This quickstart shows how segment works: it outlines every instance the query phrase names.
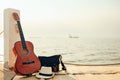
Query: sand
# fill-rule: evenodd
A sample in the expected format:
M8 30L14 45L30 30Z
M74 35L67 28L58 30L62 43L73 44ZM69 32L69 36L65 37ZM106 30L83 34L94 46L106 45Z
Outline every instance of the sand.
M86 66L78 65L80 66L74 65L68 65L67 63L66 67L67 65L67 74L63 71L59 73L55 73L57 74L53 77L55 78L49 79L47 80L120 80L120 65L116 65L104 66ZM4 68L3 69L3 64L0 64L0 70L1 68L0 73L0 80L10 80L15 74L14 72L8 69L5 69L8 67ZM28 78L21 76L15 76L13 80L45 80L43 79L38 79L34 76ZM4 73L3 71L4 69Z

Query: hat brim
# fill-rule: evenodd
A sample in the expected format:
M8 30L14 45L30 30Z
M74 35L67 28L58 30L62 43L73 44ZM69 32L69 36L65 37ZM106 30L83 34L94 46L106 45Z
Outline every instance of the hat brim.
M51 78L55 75L54 74L53 72L52 76L46 76L40 75L38 72L36 75L36 78L46 78L46 79Z

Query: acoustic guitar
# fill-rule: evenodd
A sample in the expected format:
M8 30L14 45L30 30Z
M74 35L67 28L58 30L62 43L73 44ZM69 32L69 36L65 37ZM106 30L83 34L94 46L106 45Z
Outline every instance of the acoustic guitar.
M25 41L24 35L21 27L19 15L17 13L13 13L13 17L16 22L17 22L18 28L20 35L21 41L17 41L14 45L13 51L16 56L16 60L14 68L14 72L15 70L16 74L29 75L33 73L38 71L41 67L41 64L39 60L36 55L35 56L33 44L29 41Z

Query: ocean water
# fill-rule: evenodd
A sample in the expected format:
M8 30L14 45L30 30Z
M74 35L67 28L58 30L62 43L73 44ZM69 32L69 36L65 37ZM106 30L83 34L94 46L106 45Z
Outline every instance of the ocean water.
M39 56L49 56L53 55L60 54L63 56L63 61L67 63L78 64L91 64L89 65L96 64L112 64L119 63L120 61L120 38L77 38L61 37L63 36L59 37L54 36L44 37L34 36L30 36L25 39L28 40L32 42L34 46L34 52ZM0 38L0 53L1 57L0 59L2 62L3 58L2 54L3 52L3 40L4 39Z
M34 46L35 52L38 56L49 56L57 54L61 54L63 57L63 61L67 63L78 64L112 64L119 63L120 61L120 38L77 38L61 37L57 37L53 36L55 37L29 37L28 39L33 42Z

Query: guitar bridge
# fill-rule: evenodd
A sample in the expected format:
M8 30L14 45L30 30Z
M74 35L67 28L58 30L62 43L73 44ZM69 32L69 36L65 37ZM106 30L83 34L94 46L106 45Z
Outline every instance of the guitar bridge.
M36 62L34 61L30 61L26 62L21 63L24 65L28 64L32 64Z

